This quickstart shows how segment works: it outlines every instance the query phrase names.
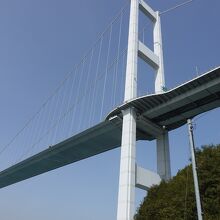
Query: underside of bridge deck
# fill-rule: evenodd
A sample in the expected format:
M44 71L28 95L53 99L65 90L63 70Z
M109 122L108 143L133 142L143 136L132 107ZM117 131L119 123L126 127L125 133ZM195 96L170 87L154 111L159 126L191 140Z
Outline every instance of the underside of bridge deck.
M162 94L155 94L140 97L123 104L114 110L107 116L106 120L91 128L84 131L33 156L0 172L0 188L13 184L32 177L83 159L93 156L120 146L121 142L122 119L122 115L121 111L129 107L133 107L137 114L137 140L153 140L165 130L169 131L177 128L185 124L188 118L192 118L202 113L206 112L215 108L220 107L220 66L196 78L177 87Z

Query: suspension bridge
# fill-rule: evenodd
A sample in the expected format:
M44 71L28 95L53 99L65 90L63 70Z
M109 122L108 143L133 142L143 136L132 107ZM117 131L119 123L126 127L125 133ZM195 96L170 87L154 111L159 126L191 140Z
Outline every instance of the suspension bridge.
M130 9L127 3L118 14L75 68L73 72L69 73L56 89L35 114L0 152L7 159L1 164L0 181L0 188L5 187L38 175L113 149L121 146L121 157L117 219L133 219L134 213L135 187L146 190L153 185L158 183L162 180L167 180L171 179L169 148L169 132L183 126L187 121L202 113L207 112L220 106L220 67L215 68L172 89L166 89L164 75L162 38L160 18L161 13L152 9L145 1L131 0ZM151 172L136 165L135 150L135 145L138 140L156 140L157 146L157 173ZM151 94L142 93L139 89L138 82L138 58L154 69L155 73L155 87ZM153 48L147 47L144 35L145 29L139 30L139 11L148 17L153 26ZM16 158L11 158L12 153L18 146L22 146L22 151L17 152Z

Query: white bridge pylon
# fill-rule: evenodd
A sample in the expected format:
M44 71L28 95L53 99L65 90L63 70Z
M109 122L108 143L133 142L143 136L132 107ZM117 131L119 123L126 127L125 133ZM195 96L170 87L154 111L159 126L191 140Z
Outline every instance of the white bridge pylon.
M171 176L170 165L169 143L168 132L164 129L162 133L158 133L157 140L157 174L139 167L136 164L136 113L134 108L129 107L123 111L123 124L122 131L121 154L120 168L119 187L118 197L117 220L132 220L135 213L135 187L147 190L151 186L154 184L158 184L162 179L169 180ZM137 97L137 88L138 56L155 69L155 93L163 93L165 86L163 56L162 44L161 27L160 16L158 11L156 12L152 9L142 0L131 0L130 11L128 46L125 88L124 102L126 102ZM154 42L154 51L151 50L138 39L138 34L139 12L140 10L153 22L154 26L153 36Z

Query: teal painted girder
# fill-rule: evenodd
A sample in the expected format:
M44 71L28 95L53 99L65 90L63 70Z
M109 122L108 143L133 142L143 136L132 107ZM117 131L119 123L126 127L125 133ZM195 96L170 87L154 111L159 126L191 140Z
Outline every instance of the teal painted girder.
M213 70L162 94L154 94L140 97L125 103L114 110L108 115L105 121L76 135L41 152L31 157L0 172L0 188L10 185L35 176L64 166L101 153L119 147L121 143L122 117L122 111L129 107L135 108L137 115L137 140L154 140L158 134L157 132L163 132L163 128L169 131L177 128L185 124L188 118L192 118L197 115L215 108L220 107L220 67Z
M87 130L49 148L19 163L12 166L5 170L0 173L0 188L13 184L32 177L55 169L72 163L104 152L120 146L121 134L121 122L116 117L115 119L103 122Z

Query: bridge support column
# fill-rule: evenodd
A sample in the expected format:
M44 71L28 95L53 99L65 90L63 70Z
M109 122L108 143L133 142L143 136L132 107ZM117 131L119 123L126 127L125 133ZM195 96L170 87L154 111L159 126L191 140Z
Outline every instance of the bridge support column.
M155 82L155 93L163 93L165 90L165 82L164 71L163 54L162 39L161 28L161 24L159 12L156 12L156 20L154 26L154 53L158 56L159 60L159 66L156 71ZM161 178L165 180L169 180L171 176L170 161L169 142L169 138L168 133L166 130L163 134L157 137L157 171Z
M170 159L169 144L169 138L168 133L166 130L163 134L157 137L157 173L160 175L161 179L165 180L169 180L171 177Z
M121 150L120 173L119 184L118 205L117 216L117 220L133 220L135 212L135 181L136 173L135 175L136 169L136 118L135 114L134 109L130 108L123 112L123 130Z
M160 93L164 92L165 88L165 83L164 70L163 53L162 39L161 26L160 16L158 10L156 13L156 20L154 24L154 53L158 56L159 60L159 65L157 69L156 68L155 85L155 93Z
M133 220L135 212L135 178L136 147L136 114L134 108L129 108L123 111L123 118L122 137L121 152L120 171L119 184L118 201L117 216L117 220ZM128 42L127 63L126 70L125 93L124 101L127 101L137 96L137 72L138 50L138 20L139 4L139 0L131 0L130 10L129 33Z

